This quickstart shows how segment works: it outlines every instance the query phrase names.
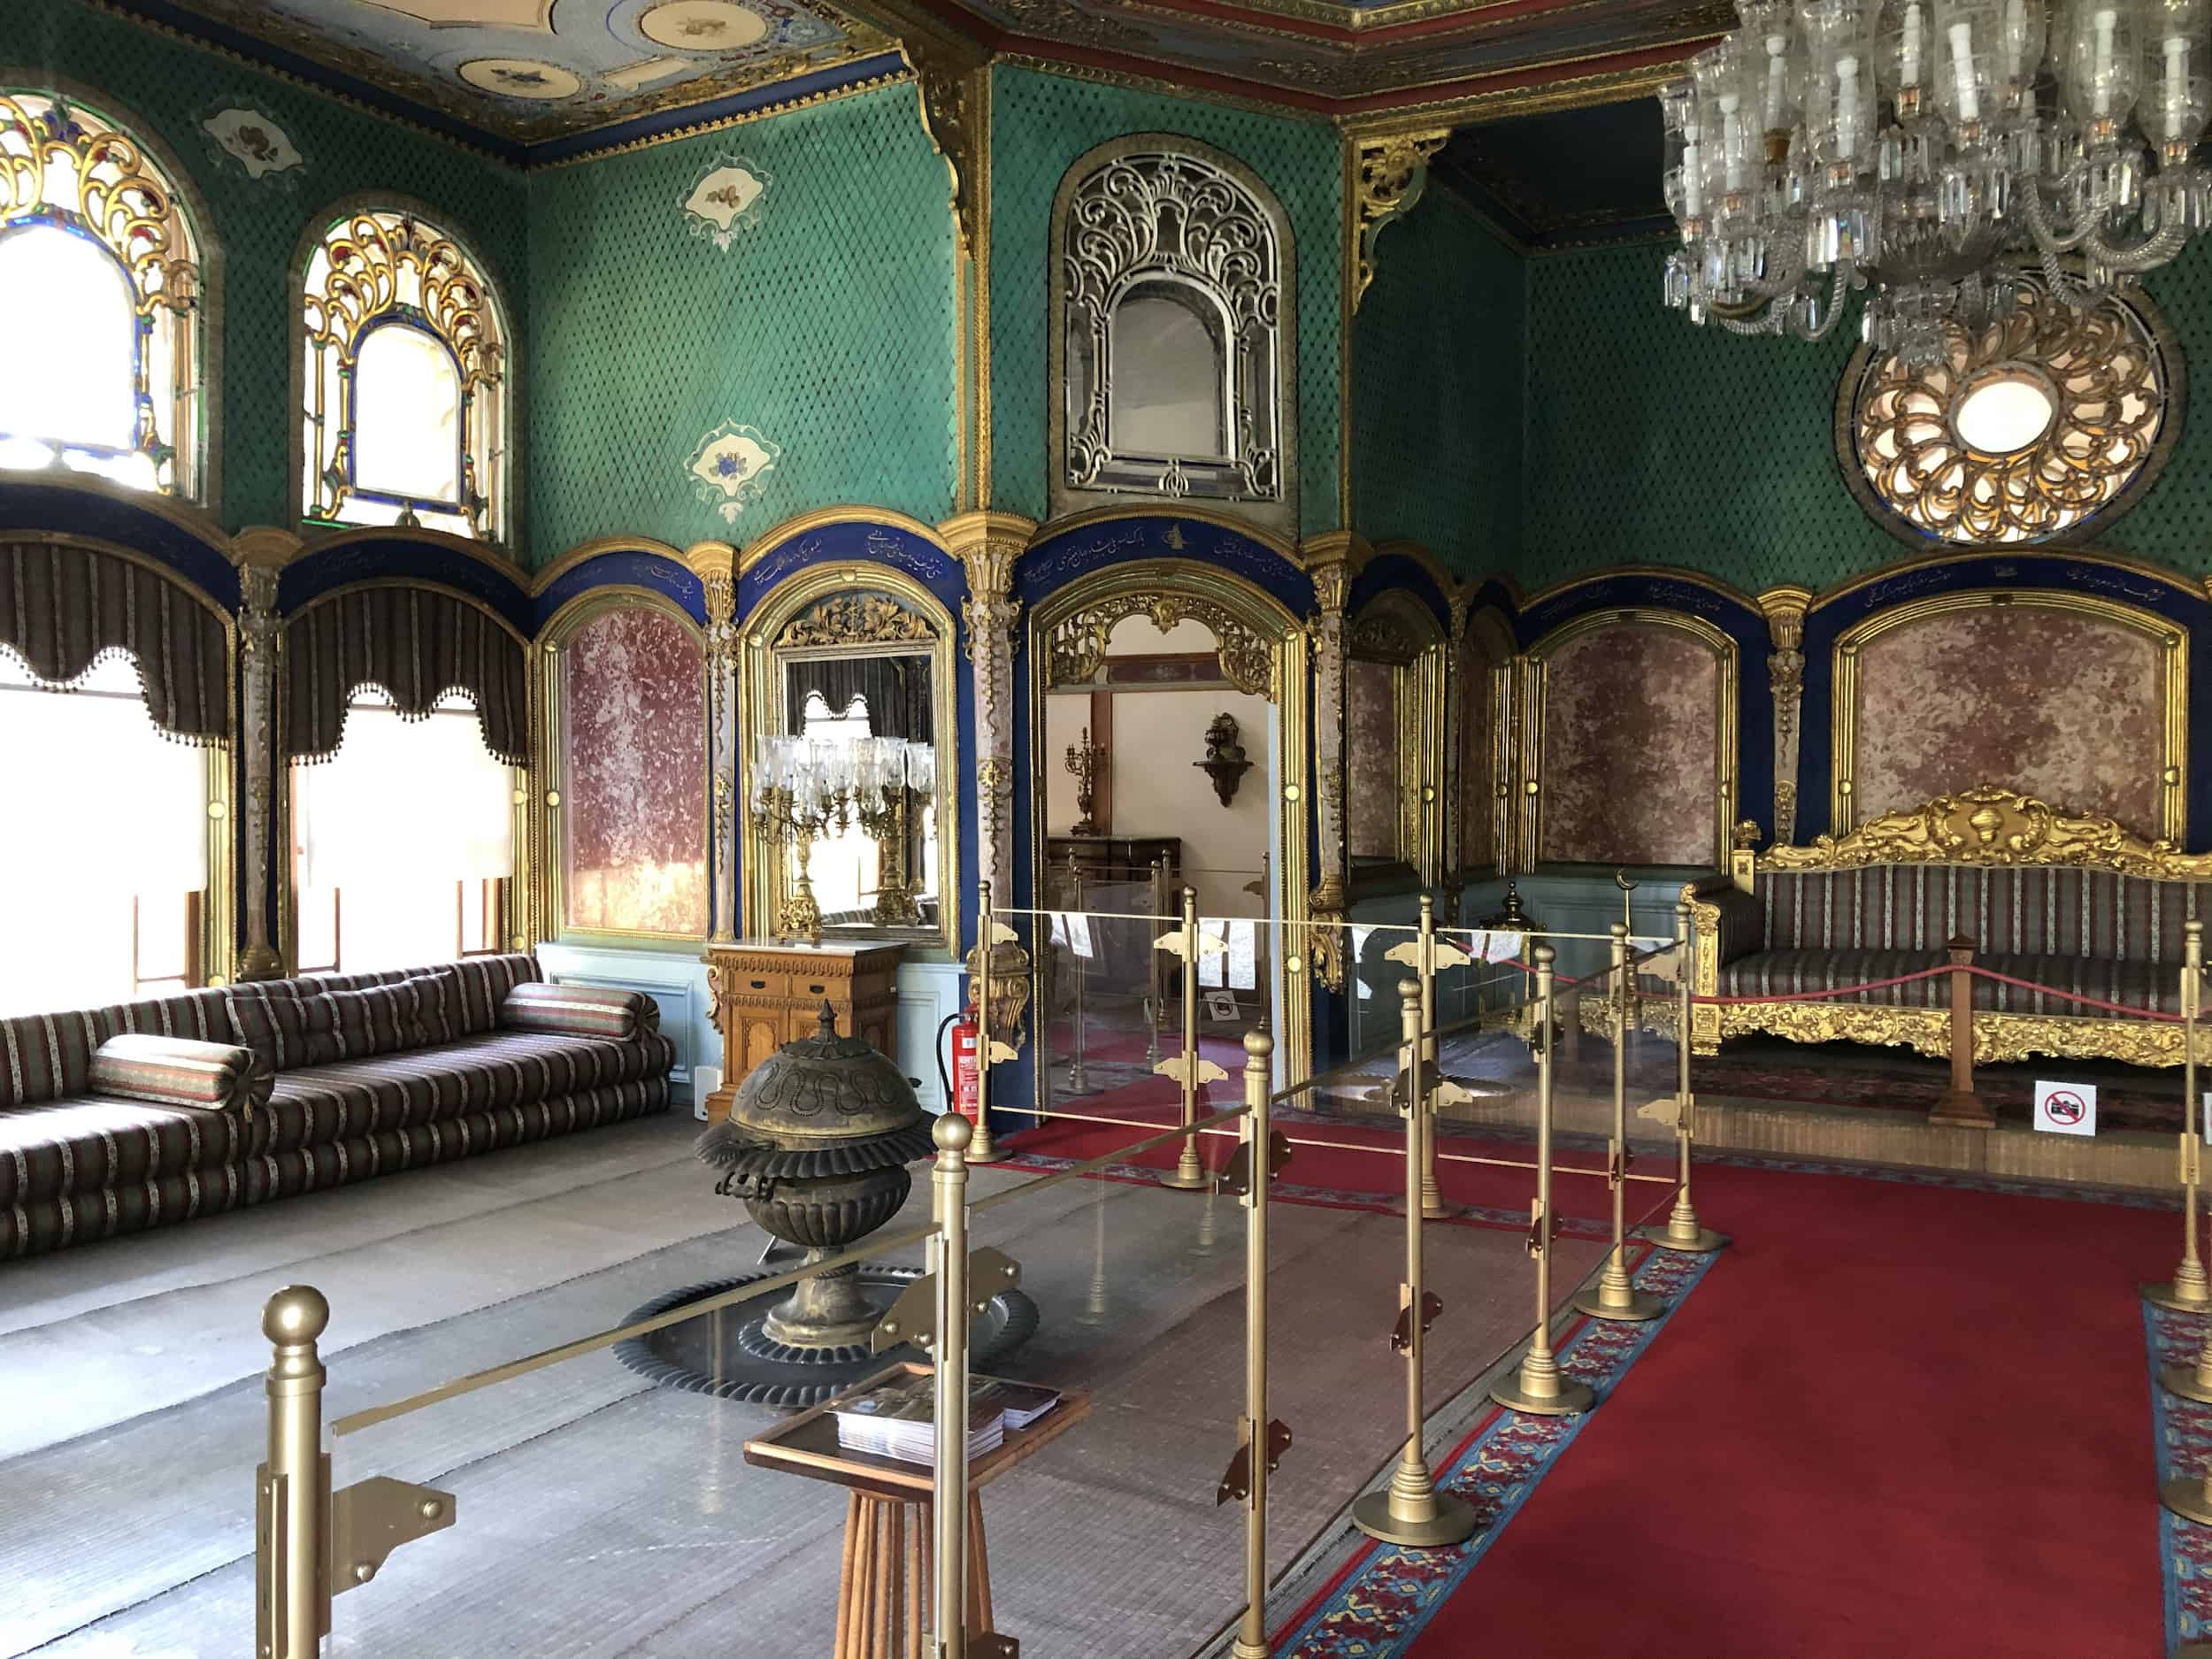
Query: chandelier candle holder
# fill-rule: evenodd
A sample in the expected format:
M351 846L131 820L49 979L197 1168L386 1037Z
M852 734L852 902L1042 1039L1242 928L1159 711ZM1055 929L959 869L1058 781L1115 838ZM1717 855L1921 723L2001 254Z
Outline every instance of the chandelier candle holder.
M900 738L869 737L851 743L854 810L864 830L879 844L882 860L873 914L877 924L887 926L916 926L922 922L920 884L911 879L911 832L931 804L934 789L934 755L933 746Z
M786 736L764 735L757 740L752 803L753 826L764 843L791 847L796 858L793 890L778 909L774 926L780 938L819 945L822 917L808 873L812 845L833 826L841 828L849 822L850 758L849 747Z
M1084 726L1079 742L1068 745L1064 760L1065 770L1077 780L1078 818L1071 828L1075 835L1094 835L1102 833L1094 817L1096 779L1106 764L1107 749L1091 742L1089 728Z
M1736 0L1742 27L1692 60L1692 77L1661 92L1667 136L1664 194L1682 234L1664 276L1665 303L1732 332L1821 340L1832 332L1855 291L1868 290L1861 330L1868 344L1921 368L1942 359L1949 329L1978 332L2014 314L2024 259L2039 265L2047 291L2070 307L2087 308L2170 260L2212 219L2212 179L2193 155L2211 103L2212 0Z

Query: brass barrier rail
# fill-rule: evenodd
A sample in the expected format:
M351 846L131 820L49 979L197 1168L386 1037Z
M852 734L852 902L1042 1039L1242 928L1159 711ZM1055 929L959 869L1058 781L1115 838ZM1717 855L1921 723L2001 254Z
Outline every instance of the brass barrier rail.
M1713 1248L1688 1202L1690 1101L1685 1043L1674 1120L1681 1162L1678 1179L1628 1170L1626 1072L1631 972L1655 954L1691 949L1685 916L1674 939L1639 956L1623 924L1609 931L1614 1082L1611 1153L1603 1170L1556 1163L1553 1147L1555 1035L1561 1029L1550 942L1533 941L1538 1127L1532 1160L1440 1149L1438 1114L1475 1095L1444 1072L1442 1041L1482 1021L1438 1022L1440 979L1479 971L1471 946L1481 931L1438 928L1431 905L1386 955L1408 971L1399 983L1400 1038L1394 1069L1379 1076L1363 1060L1274 1089L1274 1039L1263 1029L1243 1033L1242 1102L1214 1109L1204 1101L1204 1084L1228 1075L1201 1055L1194 1013L1196 972L1210 938L1187 890L1177 926L1160 935L1184 964L1183 1049L1157 1066L1179 1085L1176 1122L1095 1158L976 1196L968 1183L983 1138L963 1117L948 1112L933 1129L932 1217L844 1252L336 1417L328 1426L335 1440L918 1243L927 1248L926 1273L893 1310L904 1322L926 1296L926 1330L885 1317L872 1341L878 1353L910 1340L934 1356L926 1600L909 1603L918 1640L921 1604L929 1608L929 1659L1011 1659L1018 1644L995 1630L971 1628L975 1582L968 1517L968 1353L987 1255L970 1248L974 1220L1064 1182L1125 1171L1132 1159L1174 1145L1173 1187L1232 1195L1244 1210L1244 1383L1233 1447L1216 1498L1244 1509L1242 1586L1231 1650L1237 1659L1266 1655L1270 1480L1291 1445L1291 1429L1271 1414L1269 1363L1269 1209L1294 1147L1364 1152L1402 1159L1404 1264L1388 1340L1404 1363L1404 1426L1386 1482L1354 1504L1356 1525L1403 1548L1429 1548L1466 1538L1475 1524L1468 1506L1440 1488L1423 1449L1429 1417L1425 1340L1444 1306L1429 1285L1425 1227L1452 1213L1436 1186L1440 1162L1532 1171L1533 1332L1501 1351L1478 1379L1525 1348L1509 1403L1526 1411L1587 1409L1588 1391L1558 1378L1550 1331L1578 1294L1600 1317L1648 1317L1659 1310L1630 1286L1633 1317L1617 1312L1628 1267L1630 1181L1664 1187L1645 1220L1671 1203L1676 1222L1644 1236L1677 1248ZM292 1286L270 1299L264 1326L274 1349L268 1380L269 1452L257 1486L257 1607L262 1659L306 1659L329 1629L331 1600L376 1576L393 1550L457 1523L455 1494L379 1474L334 1494L320 1427L326 1374L315 1344L329 1320L328 1304L311 1287ZM1555 1174L1608 1179L1613 1219L1608 1248L1583 1282L1554 1303L1552 1184ZM1353 1079L1386 1087L1405 1128L1402 1141L1374 1147L1285 1132L1277 1109L1310 1107ZM990 1038L992 945L1010 937L985 888L977 966L982 1054L1002 1064L1013 1051ZM1231 1136L1239 1144L1217 1174L1199 1154L1202 1138ZM991 1111L995 1063L979 1068L979 1118ZM1050 1117L1149 1130L1124 1119L1053 1111ZM1693 979L1685 963L1677 976L1684 998Z

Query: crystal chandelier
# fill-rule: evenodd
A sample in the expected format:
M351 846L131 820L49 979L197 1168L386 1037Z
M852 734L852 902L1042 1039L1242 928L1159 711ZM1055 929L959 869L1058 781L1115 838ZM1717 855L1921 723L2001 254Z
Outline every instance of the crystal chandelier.
M1943 356L1947 324L1972 332L2010 316L2017 299L2020 256L2039 261L2049 293L2078 309L2170 260L2212 214L2212 178L2192 157L2208 116L2206 0L1736 0L1742 27L1691 61L1692 79L1662 91L1667 137L1664 191L1683 239L1666 264L1665 303L1736 333L1823 339L1835 328L1853 290L1870 289L1862 327L1867 342L1919 368Z

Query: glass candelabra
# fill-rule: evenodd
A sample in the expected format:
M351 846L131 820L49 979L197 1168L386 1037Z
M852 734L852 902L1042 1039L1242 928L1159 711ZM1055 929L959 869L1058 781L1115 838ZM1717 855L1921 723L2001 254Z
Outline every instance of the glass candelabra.
M910 831L932 808L935 789L934 748L902 739L869 737L840 743L777 734L757 739L751 807L752 823L763 844L791 848L795 864L792 891L778 908L773 927L778 936L820 943L823 916L809 873L813 844L833 830L843 833L856 818L883 851L874 919L883 926L913 926L920 923L923 884L910 875Z

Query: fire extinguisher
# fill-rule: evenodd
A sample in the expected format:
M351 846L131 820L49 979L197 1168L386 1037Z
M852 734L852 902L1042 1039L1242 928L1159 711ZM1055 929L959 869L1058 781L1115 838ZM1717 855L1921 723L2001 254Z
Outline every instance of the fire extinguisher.
M973 1124L977 1118L979 1093L979 1031L976 1005L972 1002L960 1013L949 1017L940 1025L937 1058L941 1081L949 1108ZM951 1027L952 1075L948 1078L943 1040L947 1027Z

